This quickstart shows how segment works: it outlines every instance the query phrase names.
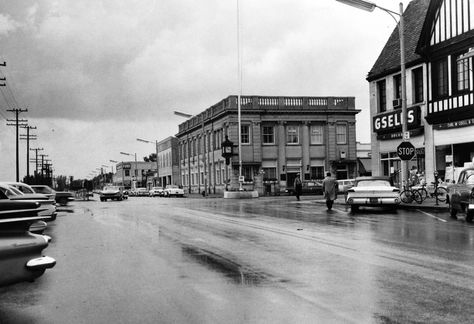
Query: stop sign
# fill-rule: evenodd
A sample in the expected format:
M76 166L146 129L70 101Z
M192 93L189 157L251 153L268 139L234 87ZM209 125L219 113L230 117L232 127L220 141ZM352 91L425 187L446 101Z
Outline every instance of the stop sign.
M399 158L406 161L411 160L416 154L415 148L410 142L406 141L403 141L397 148L397 153Z

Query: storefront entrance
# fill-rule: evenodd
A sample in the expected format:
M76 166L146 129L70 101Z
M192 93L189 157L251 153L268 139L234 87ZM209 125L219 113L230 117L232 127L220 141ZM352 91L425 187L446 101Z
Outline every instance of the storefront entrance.
M471 143L466 143L447 145L436 146L436 164L435 166L439 176L444 180L446 176L446 169L454 165L454 168L460 168L464 167L464 163L472 162L474 157L474 142L469 142Z

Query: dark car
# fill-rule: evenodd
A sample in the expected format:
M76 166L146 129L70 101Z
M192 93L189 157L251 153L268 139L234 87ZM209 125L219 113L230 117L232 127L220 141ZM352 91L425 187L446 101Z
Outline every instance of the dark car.
M43 209L38 202L17 200L17 201L9 199L0 191L0 287L6 286L25 281L33 281L44 273L46 269L54 267L56 262L53 258L43 255L42 252L49 244L50 238L44 235L32 234L29 230L30 226L47 218L47 217L37 215Z
M462 170L459 176L457 183L451 184L448 185L447 190L450 214L452 218L457 218L457 213L465 213L466 217L465 218L467 222L472 222L474 215L474 168L467 168Z
M323 194L322 185L322 180L313 180L309 181L303 181L302 184L302 195L321 195ZM294 187L287 187L286 192L290 195L294 195L295 191Z
M31 188L37 193L44 194L51 198L55 199L56 203L63 206L67 205L69 202L74 200L74 196L71 192L61 191L57 191L46 185L31 185Z

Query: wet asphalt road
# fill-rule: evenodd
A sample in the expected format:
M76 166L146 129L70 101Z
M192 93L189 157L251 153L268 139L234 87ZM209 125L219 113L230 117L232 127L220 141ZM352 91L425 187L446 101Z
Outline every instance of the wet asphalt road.
M0 323L472 323L474 318L472 303L474 292L474 226L461 221L449 220L447 213L408 211L389 212L370 208L354 215L340 205L330 212L307 197L297 203L293 197L262 198L251 200L196 199L192 198L176 199L131 197L127 202L76 201L70 208L61 211L57 220L51 223L47 232L54 240L44 253L57 259L57 265L33 283L24 283L0 289Z

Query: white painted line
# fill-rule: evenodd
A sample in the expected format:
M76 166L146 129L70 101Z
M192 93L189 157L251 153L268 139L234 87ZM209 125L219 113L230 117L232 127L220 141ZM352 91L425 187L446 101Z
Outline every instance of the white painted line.
M424 211L418 209L416 210L426 215L442 222L447 222L446 220L433 215Z

